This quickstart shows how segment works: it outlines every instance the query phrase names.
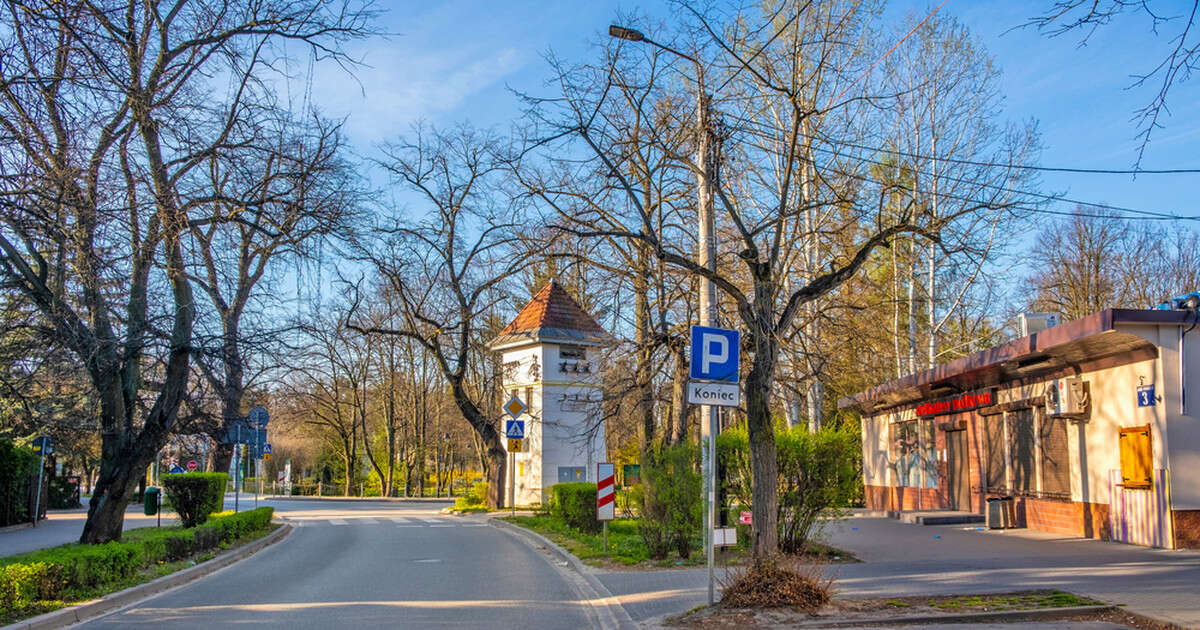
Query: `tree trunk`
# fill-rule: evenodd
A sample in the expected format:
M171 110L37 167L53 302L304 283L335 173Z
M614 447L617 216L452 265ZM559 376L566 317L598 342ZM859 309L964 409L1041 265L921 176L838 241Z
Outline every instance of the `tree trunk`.
M672 343L668 345L674 357L675 364L672 382L671 405L671 426L669 438L671 444L680 444L686 441L688 425L688 418L689 406L686 399L686 390L690 366L682 343Z
M747 326L754 354L746 385L746 405L748 436L753 479L752 494L752 553L757 559L775 555L778 549L778 467L773 418L769 406L778 353L778 343L774 326L774 293L769 264L751 263L751 269L754 279L753 325Z

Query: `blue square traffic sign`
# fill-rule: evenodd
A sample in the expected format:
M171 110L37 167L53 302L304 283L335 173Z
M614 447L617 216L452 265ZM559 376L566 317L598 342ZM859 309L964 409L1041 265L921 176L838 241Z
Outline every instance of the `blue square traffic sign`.
M691 353L690 378L696 380L731 382L739 382L739 356L740 348L738 331L701 326L691 326Z
M506 438L517 439L524 439L524 420L515 420L509 419L505 421L505 434Z

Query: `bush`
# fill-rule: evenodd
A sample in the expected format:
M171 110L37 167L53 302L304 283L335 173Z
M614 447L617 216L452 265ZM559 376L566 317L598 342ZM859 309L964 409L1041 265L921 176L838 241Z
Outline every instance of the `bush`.
M162 475L162 482L166 492L166 499L171 508L179 515L184 526L190 528L204 523L211 514L221 509L228 475L224 473L180 473Z
M556 484L550 487L551 497L550 514L574 528L586 533L595 533L601 531L601 524L597 517L597 489L595 484L586 482L570 482Z
M778 521L780 550L789 553L802 553L821 516L839 517L861 494L861 439L851 428L826 427L815 433L809 433L803 426L776 431L778 474ZM746 428L742 426L725 431L718 437L718 455L726 469L725 487L730 496L743 506L751 505L752 477Z
M641 518L639 522L639 531L652 559L661 560L673 549L685 560L690 556L694 539L701 530L702 512L702 478L696 470L699 458L699 448L688 443L673 446L657 448L646 453L641 465L642 495Z
M30 485L30 477L37 474L38 456L29 448L16 446L10 439L0 439L0 507L0 527L28 521L28 507L27 496Z
M455 501L455 507L458 509L478 509L482 508L486 505L488 486L487 482L476 482L471 488L467 494L457 497Z
M48 483L48 507L52 509L72 509L80 507L79 494L79 483L70 481L66 476L58 476L49 478Z
M138 540L94 545L74 544L22 554L4 559L7 564L0 564L0 618L27 610L33 610L42 602L57 600L77 600L94 596L97 590L123 586L140 570L160 563L181 560L193 554L208 551L265 528L272 518L273 508L264 507L255 510L213 518L206 524L190 529L165 529L150 531L139 531Z

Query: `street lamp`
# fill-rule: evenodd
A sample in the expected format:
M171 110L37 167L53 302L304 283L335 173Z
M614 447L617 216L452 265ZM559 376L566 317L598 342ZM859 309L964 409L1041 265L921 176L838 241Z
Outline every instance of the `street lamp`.
M698 59L647 38L641 31L616 25L609 25L609 36L633 42L643 42L692 62L696 66L697 80L697 146L695 162L698 195L697 208L699 226L697 264L715 274L716 264L715 219L712 206L713 194L713 137L711 119L711 96L706 92L704 84L704 66ZM701 414L708 422L701 422L702 465L705 493L705 535L708 575L708 604L714 602L714 556L713 533L716 523L716 436L719 432L717 407L709 405L701 405ZM700 280L700 326L714 326L716 312L715 286L710 278L705 277Z

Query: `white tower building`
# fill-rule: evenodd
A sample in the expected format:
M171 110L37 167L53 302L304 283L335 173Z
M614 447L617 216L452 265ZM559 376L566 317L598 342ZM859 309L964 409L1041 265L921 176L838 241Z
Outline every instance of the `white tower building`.
M598 364L600 347L610 340L608 333L570 297L560 284L552 279L490 343L490 350L501 353L506 400L515 393L529 408L521 418L525 421L526 443L522 452L516 454L508 475L506 491L515 483L515 505L528 505L545 502L547 488L556 483L574 481L595 481L597 462L606 461L605 433L602 417L602 390Z

